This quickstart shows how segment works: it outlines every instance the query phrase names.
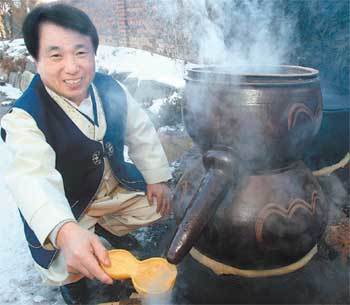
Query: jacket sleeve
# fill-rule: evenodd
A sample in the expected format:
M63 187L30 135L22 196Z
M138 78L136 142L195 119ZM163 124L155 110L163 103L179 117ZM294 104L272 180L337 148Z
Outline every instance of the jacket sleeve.
M1 122L1 126L6 132L6 148L8 149L12 159L5 173L5 181L15 200L22 214L42 245L47 248L52 248L48 238L50 233L57 225L63 221L70 220L75 221L68 202L65 196L62 178L60 174L55 168L55 153L49 144L46 142L44 134L38 128L35 121L28 113L21 109L13 108L12 112L5 115Z
M166 155L161 144L157 133L151 121L145 112L126 90L127 98L127 104L128 108L127 115L126 138L125 142L128 147L129 156L143 176L147 184L151 184L163 182L171 179L171 173Z

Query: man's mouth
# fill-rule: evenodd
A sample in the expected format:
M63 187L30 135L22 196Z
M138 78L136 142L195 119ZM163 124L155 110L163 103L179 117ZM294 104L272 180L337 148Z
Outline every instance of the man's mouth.
M77 78L79 79L68 79L64 80L64 84L65 83L70 86L75 86L79 84L81 82L82 78Z

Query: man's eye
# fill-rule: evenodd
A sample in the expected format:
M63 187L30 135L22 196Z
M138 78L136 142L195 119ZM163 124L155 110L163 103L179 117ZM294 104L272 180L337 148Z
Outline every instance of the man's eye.
M85 51L80 51L75 54L80 57L87 55L86 54L88 53Z
M62 56L59 54L51 54L50 57L51 59L56 60L60 59Z

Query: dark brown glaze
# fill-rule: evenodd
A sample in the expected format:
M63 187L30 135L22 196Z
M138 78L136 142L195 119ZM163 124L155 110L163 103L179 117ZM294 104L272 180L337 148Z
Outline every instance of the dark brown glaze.
M193 243L198 239L201 232L204 227L216 211L217 207L225 196L228 189L234 185L233 180L235 176L233 173L233 160L231 151L222 149L220 150L209 150L203 157L203 163L207 170L201 181L196 193L189 203L175 234L166 256L169 262L175 264L179 263L192 247Z
M254 169L279 168L287 165L292 161L299 159L305 148L311 141L319 129L322 117L322 99L317 71L307 68L285 67L275 71L285 74L247 76L224 73L223 67L212 68L192 69L186 78L184 114L184 119L187 131L195 142L205 151L216 145L224 145L232 148L235 153L236 157L246 162L246 167ZM275 66L270 69L274 71Z
M213 215L203 228L199 237L192 244L202 253L223 263L244 269L267 269L281 267L295 262L307 254L321 238L327 224L328 212L328 203L319 184L308 168L301 162L296 162L283 169L267 172L260 175L240 175L237 186L229 189ZM202 164L194 163L185 173L178 184L174 201L177 221L181 224L186 208L194 195L192 190L199 188L199 181L193 178L205 176L206 172ZM187 193L182 193L184 186L191 187L191 192L187 187Z
M180 181L175 193L175 212L179 226L170 246L167 257L170 262L179 263L193 245L202 252L218 260L231 265L244 268L275 268L294 262L301 258L317 243L325 228L327 217L327 204L321 188L309 169L301 162L297 162L319 129L322 118L322 99L317 70L300 67L282 66L280 67L261 67L263 72L236 74L222 67L203 67L189 70L186 79L184 117L187 130L194 141L201 148L203 155L203 164L197 163L187 171Z

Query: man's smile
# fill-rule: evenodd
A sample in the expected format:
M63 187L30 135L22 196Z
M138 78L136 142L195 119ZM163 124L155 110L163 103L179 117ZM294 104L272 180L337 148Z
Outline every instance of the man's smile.
M75 85L80 83L82 79L83 78L78 78L76 79L68 79L64 80L65 83L69 85Z
M81 87L83 78L81 76L80 78L72 79L67 79L63 80L63 81L67 88L69 88L71 90L81 89L79 88Z

